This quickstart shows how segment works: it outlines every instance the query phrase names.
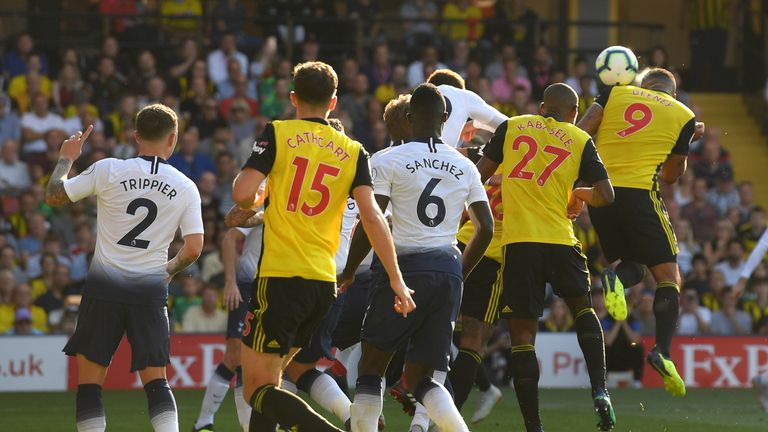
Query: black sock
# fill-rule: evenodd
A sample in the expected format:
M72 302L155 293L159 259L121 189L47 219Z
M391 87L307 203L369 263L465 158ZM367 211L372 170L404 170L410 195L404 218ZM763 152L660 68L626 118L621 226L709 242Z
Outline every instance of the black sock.
M250 418L248 432L274 432L277 427L277 422L270 418L252 409Z
M606 374L605 351L604 339L601 325L593 309L591 308L586 308L576 314L576 326L577 338L586 363L593 394L600 389L604 389L606 385Z
M480 391L483 392L490 390L491 385L485 365L481 363L478 368L476 372L475 383Z
M448 376L453 386L454 394L454 401L457 408L461 409L467 398L473 386L477 369L481 362L481 356L476 352L469 349L461 349L454 361Z
M243 379L242 368L239 366L238 366L235 371L236 375L236 387L239 387L243 385Z
M230 382L235 375L235 371L230 370L224 363L219 363L215 371L215 373L221 377L224 380Z
M103 430L106 426L105 413L102 397L102 389L100 385L96 384L78 384L76 399L76 421L78 425L78 429L99 428Z
M156 379L146 384L144 388L147 397L149 418L156 430L159 425L163 425L177 423L177 409L175 400L167 380L165 379Z
M626 289L641 282L645 275L645 269L641 264L630 261L623 261L616 266L615 272Z
M255 391L251 399L250 404L254 410L276 422L282 427L289 429L295 426L300 430L323 432L337 432L341 431L317 413L299 397L291 393L278 388L271 384L262 386Z
M673 282L662 282L657 284L653 307L656 320L656 345L663 356L670 357L670 350L673 336L676 330L679 312L679 288L677 284Z
M324 374L317 369L313 368L308 370L299 377L296 384L297 389L309 394L313 383L320 376Z
M539 368L535 352L535 348L531 345L513 346L511 355L513 379L515 391L524 421L527 432L536 432L541 426L538 395Z

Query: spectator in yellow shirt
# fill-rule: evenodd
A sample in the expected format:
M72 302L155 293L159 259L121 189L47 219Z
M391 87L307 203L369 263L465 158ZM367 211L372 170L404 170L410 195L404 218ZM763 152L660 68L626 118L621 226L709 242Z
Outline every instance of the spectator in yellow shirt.
M163 17L174 16L174 18L163 18L163 26L171 33L190 33L198 30L201 23L200 19L202 15L202 5L200 0L163 0L161 6L160 13ZM179 16L188 16L190 19L180 18L175 18Z
M24 74L13 77L9 83L8 92L9 96L15 101L21 113L27 112L30 108L31 102L31 94L40 93L50 98L52 94L52 83L49 78L41 74L42 65L40 56L36 54L31 54L27 62L27 67L28 71Z
M482 21L482 12L480 8L474 5L468 0L457 0L446 4L443 10L443 19L448 20L463 20L464 22L445 23L445 31L448 38L453 41L464 40L468 40L474 44L482 36L484 28Z
M47 322L47 313L41 308L32 304L32 291L28 284L19 284L16 288L14 294L14 303L6 303L0 305L0 333L7 333L13 328L16 310L21 309L29 309L31 315L32 327L37 330L44 333L48 331Z

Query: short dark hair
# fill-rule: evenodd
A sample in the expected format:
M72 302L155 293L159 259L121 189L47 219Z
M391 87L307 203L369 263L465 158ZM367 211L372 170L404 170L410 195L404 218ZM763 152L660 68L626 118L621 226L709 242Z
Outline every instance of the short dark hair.
M449 85L461 89L465 89L465 82L463 78L457 73L449 69L437 69L428 77L427 82L436 86L445 85Z
M336 73L331 66L325 63L316 61L298 64L293 71L294 91L298 99L308 104L316 106L321 106L327 104L331 100L335 93L338 86L338 78Z
M676 91L676 81L673 74L669 70L662 68L656 67L648 70L645 74L642 79L641 87L647 88L645 84L650 81L653 81L663 83L669 86Z
M152 141L161 139L165 137L170 133L176 130L178 121L176 113L170 108L161 104L152 104L140 110L136 117L136 130L139 136L143 139Z
M437 110L442 109L443 113L445 111L446 107L445 99L436 86L430 83L422 83L413 90L409 106L408 113L412 115L418 114L430 116L437 113Z

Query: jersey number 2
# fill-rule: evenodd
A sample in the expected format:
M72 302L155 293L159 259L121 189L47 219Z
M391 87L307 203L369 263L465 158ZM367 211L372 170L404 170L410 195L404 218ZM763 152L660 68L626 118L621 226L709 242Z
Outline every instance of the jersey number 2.
M321 163L317 166L311 185L311 190L320 193L320 199L313 207L304 202L301 206L301 212L308 216L315 216L323 212L330 202L331 192L327 185L322 182L326 176L337 177L341 170L337 167ZM299 199L307 172L309 163L309 159L302 157L295 157L292 163L296 168L296 170L289 194L287 210L291 212L297 212Z
M131 215L135 215L138 208L142 207L147 209L147 213L143 220L132 229L116 243L120 245L142 249L147 249L151 241L147 240L137 239L137 237L153 223L156 218L158 211L156 204L151 200L144 198L137 198L130 202L127 208L127 213Z
M527 150L520 161L512 169L507 178L529 180L533 179L534 172L524 170L527 164L537 155L539 147L537 142L533 137L526 135L520 135L514 141L512 145L512 150L519 150L522 143L527 145ZM538 177L536 182L539 186L543 186L547 181L551 175L571 154L569 150L554 146L548 145L542 148L543 152L554 155L555 159L547 165Z
M622 138L629 136L641 130L650 124L653 117L653 113L650 107L641 103L633 103L627 107L624 113L624 119L629 125L628 127L617 132L617 135ZM634 117L639 113L640 117L636 118Z

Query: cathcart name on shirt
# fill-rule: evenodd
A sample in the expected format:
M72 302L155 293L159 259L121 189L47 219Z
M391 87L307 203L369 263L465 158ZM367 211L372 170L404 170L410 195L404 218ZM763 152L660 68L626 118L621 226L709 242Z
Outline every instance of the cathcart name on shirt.
M145 178L140 178L136 179L130 179L121 181L120 184L123 185L125 191L146 189L155 190L167 196L170 201L171 199L177 195L177 191L167 183L161 180Z
M527 129L535 129L542 130L547 132L551 135L560 140L563 145L567 146L571 145L573 141L567 133L563 129L559 128L551 128L546 124L540 121L529 120L527 123L521 123L517 125L518 131L523 131Z
M447 172L452 175L458 180L464 175L464 171L454 165L454 164L436 159L424 158L420 160L415 160L411 163L407 163L404 167L410 171L410 173L414 173L422 168L428 168L442 170Z
M305 132L301 133L298 133L293 137L287 139L287 145L291 148L297 148L301 145L308 144L315 145L331 152L342 162L350 158L350 156L345 149L335 144L333 140L325 142L323 137L311 132Z

